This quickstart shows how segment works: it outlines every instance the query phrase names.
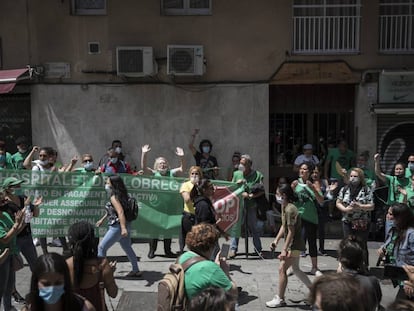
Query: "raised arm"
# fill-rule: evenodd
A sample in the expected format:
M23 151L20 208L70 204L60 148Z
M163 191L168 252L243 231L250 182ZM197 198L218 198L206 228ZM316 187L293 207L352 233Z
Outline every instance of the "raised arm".
M383 182L385 183L386 181L386 177L384 173L382 171L381 173L380 162L380 154L378 153L374 155L374 167L376 176Z
M199 132L199 129L194 129L192 136L191 134L191 139L189 144L189 148L193 155L193 156L195 155L197 151L195 147L194 146L194 141L196 136Z
M34 145L31 151L25 159L23 163L23 167L30 170L32 167L32 163L35 152L37 152L39 151L39 147Z
M183 148L179 147L176 147L176 152L175 150L176 155L180 158L180 166L171 170L173 171L173 175L176 176L177 172L180 176L185 170L185 161L184 152Z
M141 163L141 170L143 170L145 176L146 175L153 175L153 171L147 166L147 153L150 152L151 149L149 145L147 144L142 146Z

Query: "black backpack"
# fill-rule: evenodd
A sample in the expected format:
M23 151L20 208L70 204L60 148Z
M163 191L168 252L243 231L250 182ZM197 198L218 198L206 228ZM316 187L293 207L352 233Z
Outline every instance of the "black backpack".
M133 197L128 197L127 207L124 207L124 212L126 220L130 222L131 221L133 221L137 219L139 211L139 208L137 200Z

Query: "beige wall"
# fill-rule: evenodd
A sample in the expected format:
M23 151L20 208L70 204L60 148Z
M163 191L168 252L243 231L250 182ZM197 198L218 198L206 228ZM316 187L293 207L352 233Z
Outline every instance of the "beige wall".
M123 149L127 156L127 160L139 168L142 144L151 144L152 150L148 157L148 164L152 166L155 157L163 155L168 158L172 166L178 166L178 160L174 153L175 146L180 146L184 148L188 165L195 165L188 146L193 129L198 127L201 131L195 142L197 150L200 139L207 138L213 142L213 154L217 157L221 170L220 174L224 179L234 151L251 154L255 167L267 176L269 159L267 150L268 146L268 86L263 84L213 86L215 85L180 88L162 85L146 85L116 86L89 85L87 89L77 85L65 85L57 86L40 84L32 88L32 106L33 140L35 144L43 145L47 144L57 148L62 161L67 163L73 155L79 155L83 153L93 153L96 164L114 139L120 139L123 143Z
M132 0L114 1L108 0L108 16L71 16L69 8L70 1L42 0L0 1L0 37L2 38L4 69L20 67L29 63L33 65L49 62L70 62L72 70L72 78L68 82L122 81L114 75L100 75L82 74L81 70L92 70L111 71L116 69L115 56L115 47L121 45L153 46L160 68L158 78L162 81L171 81L166 75L166 48L168 44L200 44L204 46L207 65L206 74L202 77L189 79L193 81L221 81L226 80L247 81L268 80L284 61L305 60L309 61L346 60L354 70L363 70L373 68L389 68L414 67L414 58L410 55L380 55L377 50L378 32L378 1L364 1L362 8L361 31L361 52L357 55L307 56L290 56L292 29L292 1L280 0L261 0L257 1L237 0L213 1L213 14L209 16L161 16L159 0ZM87 55L87 41L100 41L102 53L98 55Z

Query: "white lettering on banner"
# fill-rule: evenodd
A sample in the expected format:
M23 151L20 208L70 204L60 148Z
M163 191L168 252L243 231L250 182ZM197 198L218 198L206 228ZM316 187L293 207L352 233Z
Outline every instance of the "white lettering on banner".
M94 209L96 208L90 209L69 209L51 208L47 208L45 213L49 216L97 216L101 216L106 212L102 209Z
M141 177L139 178L132 178L131 180L130 187L133 189L153 190L174 191L178 191L180 185L177 181L173 180L166 179L146 178Z
M67 234L67 230L66 230L63 228L44 228L46 229L40 228L32 228L32 231L33 235L44 236L64 236Z
M214 203L214 207L217 213L221 214L224 213L229 213L229 209L232 208L233 208L237 205L236 204L234 197L227 197L217 201Z

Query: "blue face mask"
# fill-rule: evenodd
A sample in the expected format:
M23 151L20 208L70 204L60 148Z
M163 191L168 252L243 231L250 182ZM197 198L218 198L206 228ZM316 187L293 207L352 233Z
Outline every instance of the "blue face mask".
M92 170L93 166L93 162L88 162L84 164L84 169L88 171L91 170Z
M408 163L408 166L409 170L414 171L414 163L410 163L412 162Z
M2 154L1 156L0 154L0 164L1 164L5 163L6 159L6 155Z
M210 147L208 146L203 146L202 148L202 152L205 153L209 153L210 151Z
M39 288L39 295L43 300L46 304L54 304L58 302L61 297L64 293L64 285L62 284L63 285L54 286L50 286Z

